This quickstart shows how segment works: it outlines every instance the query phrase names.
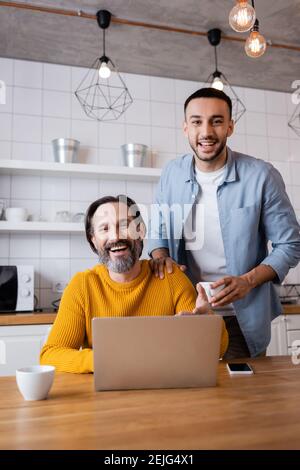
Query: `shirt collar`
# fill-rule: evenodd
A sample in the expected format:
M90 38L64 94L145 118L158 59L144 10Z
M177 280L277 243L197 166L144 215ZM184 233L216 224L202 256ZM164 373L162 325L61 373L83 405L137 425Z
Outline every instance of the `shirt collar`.
M225 175L224 182L231 182L236 181L237 177L236 170L236 164L235 159L233 153L229 147L227 145L227 170ZM194 159L193 155L189 155L190 158L187 165L185 173L185 182L191 182L189 181L195 182L196 178L194 168Z
M227 171L225 175L224 181L229 182L231 182L236 181L237 177L236 168L236 162L234 156L234 152L232 152L230 148L227 145Z

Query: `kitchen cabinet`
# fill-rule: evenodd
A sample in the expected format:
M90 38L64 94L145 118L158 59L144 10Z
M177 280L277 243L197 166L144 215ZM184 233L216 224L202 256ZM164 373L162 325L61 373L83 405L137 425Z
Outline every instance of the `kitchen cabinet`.
M22 325L0 326L0 376L6 376L15 375L15 370L19 368L39 364L39 357L40 351L48 335L52 325L50 324L42 324L37 325Z
M292 348L293 342L297 340L300 341L300 314L290 314L286 315L281 315L274 320L271 325L271 341L268 347L267 352L268 356L292 354Z

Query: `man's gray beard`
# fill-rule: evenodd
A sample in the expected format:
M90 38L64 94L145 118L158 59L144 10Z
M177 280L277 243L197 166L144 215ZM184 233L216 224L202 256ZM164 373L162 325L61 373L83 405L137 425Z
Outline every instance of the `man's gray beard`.
M120 273L128 272L133 266L135 262L134 258L131 254L129 255L120 259L112 260L103 260L103 257L99 256L99 261L101 264L105 264L109 271Z
M123 256L119 259L113 260L110 259L110 255L107 251L103 250L103 252L98 252L100 264L104 264L107 268L109 270L113 272L120 273L124 273L129 271L133 267L135 263L139 258L140 254L142 250L141 245L141 241L139 241L134 243L134 247L129 247L130 251L130 254Z

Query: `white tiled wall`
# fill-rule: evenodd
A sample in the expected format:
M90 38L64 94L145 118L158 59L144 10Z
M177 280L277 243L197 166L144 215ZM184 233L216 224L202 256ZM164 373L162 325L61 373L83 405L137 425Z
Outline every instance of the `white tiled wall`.
M81 141L80 162L121 165L120 145L127 142L139 142L148 145L152 150L151 166L161 167L172 158L187 152L189 148L181 130L184 101L192 92L201 87L202 83L170 79L126 74L122 74L135 102L117 122L99 122L91 120L85 115L73 94L86 72L81 68L0 58L0 78L5 80L7 87L7 104L0 106L0 158L5 159L54 161L51 140L58 137L72 137ZM289 195L298 214L300 214L300 139L287 127L288 117L292 114L293 105L289 94L260 90L235 87L236 92L245 104L247 112L237 124L235 134L229 139L229 145L234 149L272 162L284 177ZM127 193L140 203L151 203L155 184L141 182L99 181L83 179L13 176L0 175L0 199L4 199L6 206L25 206L31 215L47 220L54 220L56 211L84 212L90 202L97 198L108 194ZM35 268L35 285L40 307L48 307L57 296L52 290L52 282L59 280L67 280L76 272L91 266L97 261L82 235L40 234L1 234L0 239L0 264L33 264ZM300 270L296 269L290 272L288 280L292 282L300 282Z

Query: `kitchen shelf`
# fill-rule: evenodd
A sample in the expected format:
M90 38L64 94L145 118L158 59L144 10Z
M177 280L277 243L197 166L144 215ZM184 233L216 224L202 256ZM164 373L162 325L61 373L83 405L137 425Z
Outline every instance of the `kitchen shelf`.
M93 164L69 163L61 163L37 161L17 160L0 160L0 174L17 175L40 176L53 176L87 178L135 181L153 182L158 181L161 173L161 169L155 168L138 167L132 168L124 166L105 166Z
M15 232L30 233L34 232L55 233L84 233L84 223L60 222L34 222L28 221L24 222L14 223L6 221L0 221L0 232Z

